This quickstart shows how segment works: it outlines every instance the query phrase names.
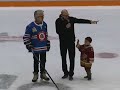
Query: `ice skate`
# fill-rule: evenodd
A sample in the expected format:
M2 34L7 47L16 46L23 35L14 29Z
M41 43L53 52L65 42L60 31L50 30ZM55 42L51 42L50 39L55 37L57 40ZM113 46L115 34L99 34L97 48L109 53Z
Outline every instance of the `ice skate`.
M38 73L33 73L34 75L32 81L33 82L37 82L38 78Z
M41 80L49 81L49 78L47 77L45 72L43 72L40 77L41 77Z

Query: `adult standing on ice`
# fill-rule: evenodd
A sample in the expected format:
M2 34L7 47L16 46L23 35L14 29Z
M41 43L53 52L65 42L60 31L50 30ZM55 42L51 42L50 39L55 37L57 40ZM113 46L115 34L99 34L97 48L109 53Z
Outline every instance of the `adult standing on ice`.
M80 23L93 24L97 24L98 21L95 21L83 19L78 19L74 17L69 16L69 14L67 10L65 9L63 10L62 10L60 15L58 19L57 19L55 23L56 25L56 32L59 36L60 45L60 49L62 61L62 69L64 73L64 76L61 78L63 79L67 78L69 75L69 80L73 80L74 71L75 55L75 40L74 25L76 23ZM68 51L70 62L70 67L68 72L66 59L67 49Z
M36 82L38 79L39 75L38 71L39 73L39 57L40 59L40 72L41 76L40 74L41 79L47 80L48 82L49 78L46 75L45 69L46 57L46 51L50 50L49 49L47 46L48 42L49 42L48 38L47 25L43 20L44 18L44 11L40 10L36 10L34 13L34 17L35 21L31 22L26 28L26 29L25 33L23 37L24 41L24 43L29 52L33 52L34 54L33 53L34 65L34 70L33 74L34 74L32 81L32 82Z

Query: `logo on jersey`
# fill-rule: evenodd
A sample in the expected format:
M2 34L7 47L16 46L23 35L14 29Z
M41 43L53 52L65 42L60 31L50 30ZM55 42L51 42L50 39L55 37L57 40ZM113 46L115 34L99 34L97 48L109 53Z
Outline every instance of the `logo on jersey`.
M33 34L35 32L37 32L37 30L34 26L32 29Z
M40 32L37 36L37 38L41 41L45 41L46 39L46 33L44 32Z

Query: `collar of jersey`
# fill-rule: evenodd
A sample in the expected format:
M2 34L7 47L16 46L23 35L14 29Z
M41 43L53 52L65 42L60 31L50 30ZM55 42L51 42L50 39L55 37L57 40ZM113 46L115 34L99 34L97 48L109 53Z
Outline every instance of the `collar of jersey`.
M42 24L39 24L35 23L35 22L34 20L34 24L41 27L43 26L43 21Z

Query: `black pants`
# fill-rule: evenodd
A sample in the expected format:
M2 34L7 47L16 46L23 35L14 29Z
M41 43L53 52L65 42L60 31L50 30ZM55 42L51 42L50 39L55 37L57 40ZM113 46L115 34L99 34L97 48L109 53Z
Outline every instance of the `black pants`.
M40 59L40 73L43 73L45 70L46 57L46 53L39 53L41 54L37 53L35 53L33 54L34 64L34 72L37 73L39 72L39 57Z
M62 69L65 75L73 76L74 74L74 70L75 56L75 42L73 41L74 42L70 41L69 42L60 40L60 49L62 61ZM68 51L70 63L70 67L68 72L67 66L67 62L66 59L67 49Z

